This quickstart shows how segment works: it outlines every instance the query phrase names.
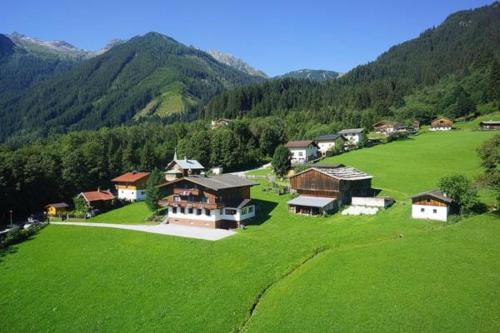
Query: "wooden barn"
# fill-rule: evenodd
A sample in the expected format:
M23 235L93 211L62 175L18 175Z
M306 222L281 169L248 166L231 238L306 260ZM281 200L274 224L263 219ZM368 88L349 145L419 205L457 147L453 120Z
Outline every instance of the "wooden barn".
M430 130L433 131L447 131L452 129L453 127L454 122L450 119L445 117L441 117L436 119L431 122Z
M372 195L372 190L371 185L372 177L366 173L351 167L347 167L342 165L330 166L324 166L318 165L295 175L290 177L291 188L299 194L298 197L288 202L290 212L314 215L333 211L342 205L350 203L352 196L363 197Z

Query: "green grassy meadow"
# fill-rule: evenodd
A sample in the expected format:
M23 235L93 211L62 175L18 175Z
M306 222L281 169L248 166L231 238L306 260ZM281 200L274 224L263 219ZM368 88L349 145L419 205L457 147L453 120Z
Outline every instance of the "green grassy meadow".
M500 281L500 218L493 213L462 219L457 223L449 224L411 219L409 196L416 192L435 187L440 177L452 173L463 173L473 177L481 172L475 148L495 133L461 130L447 133L424 133L412 139L348 153L324 162L344 163L374 174L374 185L398 200L393 207L374 216L348 217L337 214L326 218L297 216L288 213L286 203L289 197L262 191L260 186L253 187L252 194L258 207L258 217L254 223L234 236L215 242L179 238L121 230L67 226L48 226L32 239L16 246L0 257L0 321L5 332L36 331L119 331L220 332L248 331L253 332L326 332L406 331L494 332L500 329L499 285ZM122 215L124 220L132 221L132 213Z
M112 210L98 215L86 221L91 222L116 223L132 224L137 224L146 223L145 219L151 215L152 213L144 202L135 202L127 205L121 208Z

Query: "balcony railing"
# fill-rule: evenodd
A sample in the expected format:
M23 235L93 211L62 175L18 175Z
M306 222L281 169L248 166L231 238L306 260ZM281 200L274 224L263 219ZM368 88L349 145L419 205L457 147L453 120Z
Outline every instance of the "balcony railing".
M175 200L171 197L168 198L160 201L159 204L163 206L169 206L187 208L211 209L215 209L223 207L224 206L216 203L210 203L198 201L179 200Z
M173 193L173 194L185 196L193 195L194 196L198 196L200 193L199 189L195 188L174 188Z

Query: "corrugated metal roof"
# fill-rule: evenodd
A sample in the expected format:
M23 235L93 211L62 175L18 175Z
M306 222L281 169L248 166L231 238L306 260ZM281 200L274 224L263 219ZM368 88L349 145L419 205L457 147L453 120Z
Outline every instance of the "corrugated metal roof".
M314 169L325 174L339 179L348 180L353 180L370 179L374 177L364 172L354 168L350 167L325 168L318 168L314 167L311 169Z
M289 201L288 202L289 205L294 205L310 207L315 207L322 208L335 201L337 200L335 198L321 197L305 196L301 195Z

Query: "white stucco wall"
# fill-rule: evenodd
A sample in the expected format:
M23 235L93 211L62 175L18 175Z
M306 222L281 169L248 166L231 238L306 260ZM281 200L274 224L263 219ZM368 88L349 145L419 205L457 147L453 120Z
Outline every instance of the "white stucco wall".
M318 142L319 150L323 155L326 154L327 151L331 149L329 148L335 147L335 141L327 141L323 142Z
M242 221L255 216L255 208L254 204L247 207L252 207L251 212L247 212L246 214L242 214L242 210L248 211L249 210L244 208L242 209L230 208L228 207L224 208L222 214L220 213L220 209L214 209L210 211L210 216L206 216L204 208L199 216L195 213L197 208L193 208L193 213L189 215L189 209L185 207L185 213L181 213L181 208L177 206L177 212L173 213L172 207L169 207L168 213L168 217L170 218L189 219L203 221L217 221L221 220L238 221ZM225 214L227 209L236 209L236 214L232 215Z
M348 143L355 145L358 145L360 141L362 141L364 134L362 133L358 133L356 134L350 134L344 135L344 137Z
M130 201L140 201L144 200L146 195L146 191L143 189L135 190L137 189L118 189L118 199Z
M427 219L441 221L447 221L448 214L449 212L449 208L445 206L436 206L422 205L412 204L412 218L419 219Z
M304 163L308 162L311 158L314 158L317 154L318 150L316 146L310 146L306 148L289 148L289 150L291 154L291 160L292 164L300 163ZM300 156L301 154L302 152L302 156Z

